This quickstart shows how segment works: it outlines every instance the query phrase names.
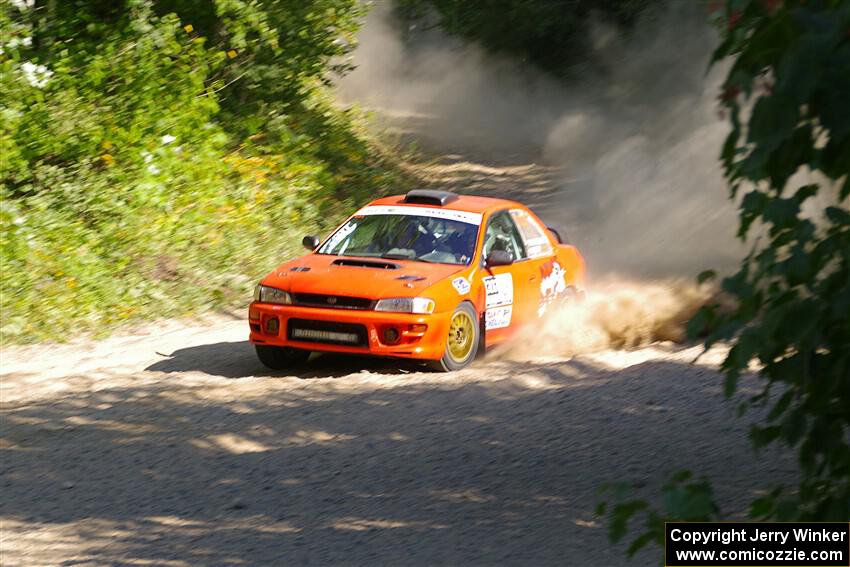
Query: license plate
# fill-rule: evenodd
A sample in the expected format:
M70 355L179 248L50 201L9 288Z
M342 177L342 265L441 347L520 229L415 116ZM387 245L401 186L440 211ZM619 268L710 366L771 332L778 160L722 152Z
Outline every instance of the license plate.
M351 333L319 330L309 329L295 328L291 330L291 337L322 341L349 343L354 344L358 343L358 335Z

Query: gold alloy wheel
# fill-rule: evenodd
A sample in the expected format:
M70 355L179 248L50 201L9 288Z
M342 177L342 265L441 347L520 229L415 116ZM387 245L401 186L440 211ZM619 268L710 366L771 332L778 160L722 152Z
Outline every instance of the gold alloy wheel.
M469 314L464 311L459 311L453 315L450 327L448 341L448 353L453 360L458 363L464 362L468 358L473 347L474 334L474 324L472 319Z

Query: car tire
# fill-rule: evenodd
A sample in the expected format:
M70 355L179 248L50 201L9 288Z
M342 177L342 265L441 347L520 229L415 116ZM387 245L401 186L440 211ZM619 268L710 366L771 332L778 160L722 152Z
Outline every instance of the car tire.
M434 370L441 372L449 372L462 369L469 365L475 359L481 340L481 335L479 317L472 305L467 302L462 302L453 313L450 322L449 335L446 342L446 347L443 357L439 360L429 361L429 366Z
M289 368L306 362L310 355L310 351L291 348L267 345L255 345L256 354L262 364L273 370L284 370Z

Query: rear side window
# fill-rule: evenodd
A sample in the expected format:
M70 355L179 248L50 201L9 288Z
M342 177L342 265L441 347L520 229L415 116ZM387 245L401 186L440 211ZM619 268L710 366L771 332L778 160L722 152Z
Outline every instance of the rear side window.
M536 219L525 211L518 209L512 209L510 214L516 225L522 238L528 258L534 258L551 255L553 251L550 241L546 234L545 230Z

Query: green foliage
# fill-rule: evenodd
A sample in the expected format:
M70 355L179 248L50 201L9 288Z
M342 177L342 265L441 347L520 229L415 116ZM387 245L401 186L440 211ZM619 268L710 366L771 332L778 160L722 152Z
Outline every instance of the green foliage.
M744 405L768 406L766 419L751 428L750 439L756 450L776 441L796 450L802 475L795 491L779 486L750 503L750 517L760 520L846 521L850 516L850 209L850 0L729 0L714 16L724 39L714 54L714 61L733 59L720 98L733 126L720 154L733 197L741 193L739 238L745 239L754 231L759 237L737 273L722 280L722 289L738 303L732 312L708 305L690 322L690 336L706 336L705 347L724 341L732 345L722 367L726 377L726 396L735 394L738 377L756 361L764 388ZM644 541L655 541L662 517L644 504L630 504L620 517L644 511L649 519ZM692 501L679 509L689 515L703 507ZM615 515L612 527L624 524L621 518ZM707 271L700 279L714 277Z
M571 67L587 56L591 44L592 21L595 18L623 29L629 29L642 11L655 4L654 0L397 0L397 8L401 15L412 20L427 16L431 9L437 14L441 27L450 33L479 42L489 50L511 54L558 75L566 75Z
M131 318L184 314L244 302L254 281L295 250L302 232L323 232L352 207L380 192L395 191L403 181L396 169L364 133L361 115L333 107L321 84L333 58L348 51L359 13L353 0L272 2L221 0L215 2L87 1L49 1L30 6L0 3L0 200L0 223L2 336L15 341L63 337L80 330L103 332Z
M715 330L706 340L706 346L726 339L734 344L722 367L727 377L727 395L733 394L737 378L755 358L765 381L764 392L750 400L757 405L772 404L765 423L752 428L751 438L756 449L777 440L797 449L803 476L795 495L776 491L752 504L754 517L846 521L850 513L850 279L850 68L850 1L826 0L815 2L730 1L720 18L725 39L715 53L714 61L735 58L724 85L723 104L728 110L733 128L723 149L722 160L734 194L746 190L740 205L740 237L755 231L761 238L737 274L723 280L723 289L738 301L736 311L722 315L709 306L702 315ZM816 182L799 183L794 175L810 172Z
M659 546L664 546L665 531L664 522L683 521L697 522L718 520L719 511L715 503L711 486L706 478L694 479L689 471L680 471L673 475L662 488L663 512L658 512L646 500L629 498L629 494L633 491L633 487L623 483L604 486L602 490L610 496L614 502L602 501L597 507L597 515L602 516L608 514L609 538L614 543L620 542L629 531L629 525L637 516L643 516L645 530L631 542L626 552L630 558L641 549L653 543Z

